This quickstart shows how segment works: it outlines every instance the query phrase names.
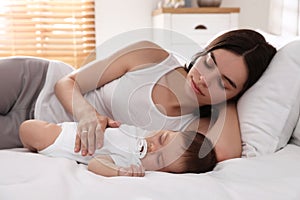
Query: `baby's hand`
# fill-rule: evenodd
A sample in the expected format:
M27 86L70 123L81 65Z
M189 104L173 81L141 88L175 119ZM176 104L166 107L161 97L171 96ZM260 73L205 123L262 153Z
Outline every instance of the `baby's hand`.
M141 177L145 176L145 170L142 165L132 165L129 167L120 167L118 170L118 176L128 176L137 177Z

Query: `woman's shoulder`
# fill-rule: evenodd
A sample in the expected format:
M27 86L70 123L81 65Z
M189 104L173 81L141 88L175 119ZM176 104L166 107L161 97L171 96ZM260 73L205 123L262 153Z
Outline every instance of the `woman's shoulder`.
M132 45L132 49L133 48L138 50L134 52L140 53L143 56L148 58L151 59L151 58L157 61L162 61L166 59L169 55L169 52L156 43L147 40L143 40L138 42L137 42Z
M153 42L145 40L144 41L140 41L133 44L127 47L127 51L126 58L125 60L129 61L129 65L132 66L129 71L133 71L139 69L146 68L156 63L156 64L160 63L164 61L170 56L169 52L157 44Z
M186 130L187 131L195 131L199 133L203 133L202 134L206 135L207 132L211 124L211 120L212 121L210 117L202 117L204 118L199 118L195 120L190 124Z
M135 42L128 46L130 48L134 48L138 47L138 49L150 49L155 50L168 52L158 44L149 40L142 40Z

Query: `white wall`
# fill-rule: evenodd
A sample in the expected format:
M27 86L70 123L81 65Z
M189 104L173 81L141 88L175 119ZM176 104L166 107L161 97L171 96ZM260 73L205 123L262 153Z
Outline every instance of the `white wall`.
M96 41L97 45L98 45L115 35L124 32L140 28L149 27L151 26L151 12L156 8L157 4L160 0L95 0L96 18ZM258 29L267 30L268 26L268 20L269 12L270 0L223 0L221 6L224 7L240 7L241 9L239 21L239 28L251 28Z
M239 24L240 28L248 28L261 29L267 31L268 27L268 22L270 3L271 0L223 0L221 6L226 7L240 7L241 11L240 10L240 15Z
M99 0L95 0L96 24L96 41L97 45L118 34L124 32L140 28L151 27L151 13L156 7L158 0Z
M271 4L272 10L272 12L270 12L270 21L269 28L272 33L277 34L288 36L294 36L299 35L298 29L299 30L298 24L300 20L299 11L300 13L300 0L272 0Z

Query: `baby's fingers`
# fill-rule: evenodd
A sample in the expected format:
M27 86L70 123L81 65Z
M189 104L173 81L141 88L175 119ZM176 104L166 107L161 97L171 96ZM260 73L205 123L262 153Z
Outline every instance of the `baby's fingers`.
M132 176L137 177L141 177L145 175L144 171L144 167L143 169L142 165L131 165L132 171Z
M139 165L138 172L138 176L142 177L145 176L145 170L143 166L141 165Z
M143 166L141 165L132 165L129 167L120 167L118 170L118 176L126 176L141 177L145 176L145 170Z

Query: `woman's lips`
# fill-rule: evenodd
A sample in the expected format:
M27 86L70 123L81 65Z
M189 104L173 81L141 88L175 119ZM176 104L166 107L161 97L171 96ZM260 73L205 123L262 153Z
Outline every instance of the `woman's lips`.
M197 86L193 80L192 78L191 80L191 86L193 89L197 94L200 94L204 96L206 95L201 91L199 87L197 87Z

